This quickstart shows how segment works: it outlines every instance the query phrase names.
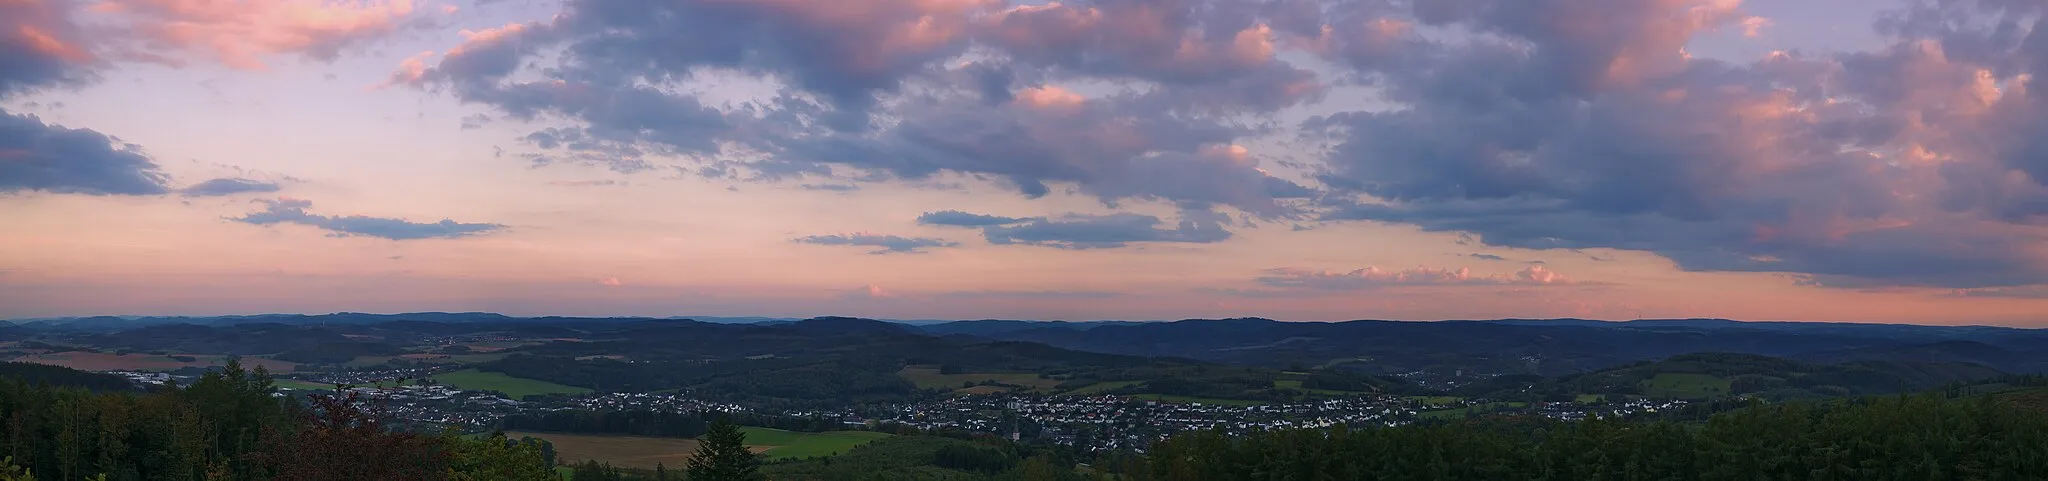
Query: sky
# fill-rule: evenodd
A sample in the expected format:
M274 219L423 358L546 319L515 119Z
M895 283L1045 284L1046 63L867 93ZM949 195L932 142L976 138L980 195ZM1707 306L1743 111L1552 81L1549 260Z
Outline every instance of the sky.
M1679 317L2048 326L2048 96L2032 92L2048 65L2047 5L2031 0L591 0L0 0L0 317L446 311L599 316L860 316L906 319L1167 319L1253 316L1287 320Z

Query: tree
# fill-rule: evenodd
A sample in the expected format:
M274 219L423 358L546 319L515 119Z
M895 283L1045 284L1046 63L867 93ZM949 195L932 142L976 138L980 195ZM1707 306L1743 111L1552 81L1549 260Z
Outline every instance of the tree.
M760 461L745 445L745 435L727 419L721 418L708 427L699 447L687 464L687 472L689 481L758 481L766 479L758 472Z
M4 459L0 459L0 481L35 481L36 479L34 475L26 469L14 464L12 456Z
M452 431L443 436L450 445L450 468L449 479L456 481L560 481L560 476L554 471L552 461L543 456L543 448L548 445L546 441L530 438L509 441L502 433L495 433L487 438L471 440L460 438Z
M269 448L252 454L251 458L279 479L311 481L348 481L369 479L399 481L445 479L450 471L449 447L443 438L390 431L380 421L380 408L364 408L369 402L358 397L355 391L342 394L310 397L311 405L297 433L268 428L263 444ZM538 461L537 448L533 460Z
M608 464L593 460L588 460L583 463L575 465L570 476L571 481L620 481L624 479L623 475L616 469Z

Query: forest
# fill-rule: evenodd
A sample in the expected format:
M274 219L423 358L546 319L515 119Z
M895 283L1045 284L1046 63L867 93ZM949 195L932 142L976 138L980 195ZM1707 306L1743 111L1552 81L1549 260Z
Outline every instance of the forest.
M208 374L186 387L162 387L152 391L110 390L98 383L64 384L66 377L48 376L32 381L19 377L0 378L0 418L7 423L0 431L0 470L13 479L81 480L201 480L214 481L289 480L559 480L539 440L508 440L501 436L464 437L451 434L398 432L386 427L374 413L375 402L350 395L312 396L304 401L277 395L269 375L261 368L247 370L232 362L225 369Z
M1952 400L1936 395L1757 405L1718 415L1704 423L1642 422L1597 420L1574 423L1502 419L1385 429L1282 430L1232 439L1213 433L1186 433L1157 445L1145 456L1112 461L1113 470L1129 480L1449 480L1515 479L1564 481L1792 479L1811 480L2003 480L2048 479L2048 415L1985 397Z

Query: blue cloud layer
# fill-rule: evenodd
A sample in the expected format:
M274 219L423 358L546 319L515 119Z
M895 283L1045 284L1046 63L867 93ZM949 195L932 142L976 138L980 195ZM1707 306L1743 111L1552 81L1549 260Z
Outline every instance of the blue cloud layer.
M270 200L266 199L257 201L265 205L265 210L229 220L255 225L296 224L309 226L328 231L331 236L340 237L360 236L396 240L441 239L475 236L503 230L505 226L499 224L477 223L460 223L446 219L432 223L417 223L400 219L359 216L328 216L309 213L305 210L313 205L310 201L289 199Z

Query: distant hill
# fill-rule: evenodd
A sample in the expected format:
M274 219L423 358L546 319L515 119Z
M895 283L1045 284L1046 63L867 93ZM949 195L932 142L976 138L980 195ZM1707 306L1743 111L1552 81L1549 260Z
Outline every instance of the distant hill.
M1127 321L1097 321L1085 322L1051 321L995 320L977 320L973 321L956 321L918 326L921 331L939 335L959 334L983 336L1003 334L1040 329L1057 328L1084 330L1105 326L1118 325L1133 325L1142 323Z
M9 326L0 333L29 345L156 354L245 355L316 364L397 362L378 358L406 354L472 354L459 361L482 369L604 391L704 389L784 400L862 399L888 403L940 388L929 378L921 388L898 373L910 366L995 375L1024 375L1035 383L1077 389L1096 383L1095 393L1139 391L1194 397L1283 396L1321 391L1437 389L1490 377L1471 391L1620 370L1694 353L1764 356L1797 365L1723 359L1728 364L1758 370L1704 373L1735 386L1736 379L1804 392L1861 392L2004 372L2023 375L2048 370L2048 331L1978 326L1956 327L1839 323L1747 322L1717 319L1655 319L1617 322L1575 319L1542 320L1285 322L1254 318L1162 322L981 320L920 324L836 316L738 323L645 317L510 317L494 313L431 313L225 316L216 318L110 317L45 320ZM1651 388L1678 391L1707 388L1666 375ZM957 389L992 377L946 378ZM1626 390L1628 381L1588 386ZM456 336L462 351L443 351Z
M2017 350L1977 341L1950 340L1930 343L1880 346L1807 354L1798 357L1804 360L1827 363L1862 361L1901 361L1927 363L1967 363L1999 367L2004 370L2021 373L2038 373L2048 369L2048 356L2043 356L2040 349L2026 350Z
M948 329L989 338L1043 343L1078 350L1144 356L1178 357L1236 364L1282 367L1346 366L1379 375L1429 370L1566 375L1695 352L1729 352L1793 358L1922 361L1936 359L1914 347L1936 342L1976 343L2002 350L2012 355L1953 358L2016 373L2040 372L2048 366L2048 331L1992 327L1952 327L1872 324L1753 322L1701 319L1614 322L1567 319L1562 320L1278 322L1259 318L1110 325L1081 329L1052 325L1030 328L1004 320L978 330L971 321L942 325Z
M900 324L868 319L829 316L802 320L784 324L778 324L773 327L814 333L831 334L864 333L911 333L915 328Z
M16 380L35 385L44 385L81 388L96 391L120 391L133 390L138 387L126 378L114 375L89 372L63 367L32 363L10 362L0 362L0 379Z

